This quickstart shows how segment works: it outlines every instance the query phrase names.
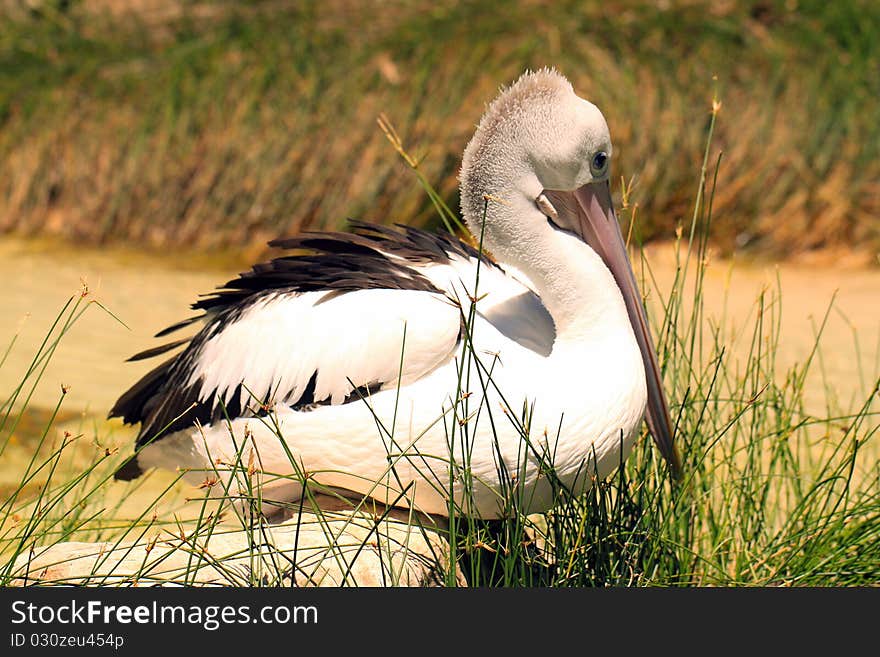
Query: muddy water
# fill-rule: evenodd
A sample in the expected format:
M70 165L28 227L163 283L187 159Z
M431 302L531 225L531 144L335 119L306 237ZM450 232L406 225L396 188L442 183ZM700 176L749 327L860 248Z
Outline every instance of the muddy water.
M4 311L0 323L0 344L4 350L13 334L19 335L0 373L0 399L5 399L27 370L33 356L62 307L71 295L78 297L85 283L89 292L84 301L97 300L120 320L115 319L96 305L91 305L63 339L32 398L33 405L44 407L57 403L62 383L68 388L64 408L90 411L104 416L119 394L152 366L150 361L124 363L129 356L147 347L161 343L151 338L157 331L189 315L189 305L201 292L207 292L233 274L235 270L202 272L179 267L173 260L158 263L121 251L76 250L62 252L52 247L37 248L25 242L0 240L0 280L4 281L3 301Z
M832 412L857 408L865 402L880 374L880 269L853 266L836 266L831 259L822 264L766 263L710 259L704 282L704 305L707 324L721 326L729 366L742 371L748 357L760 306L757 299L764 293L764 330L778 315L780 319L776 372L781 376L793 365L803 366L817 345L817 333L824 324L805 385L806 412L822 417ZM676 253L669 245L647 247L646 258L657 282L657 289L667 295L676 274ZM694 276L690 271L684 294L686 308L692 294ZM685 254L680 250L678 260L683 261Z
M151 335L190 314L189 303L235 274L241 267L232 266L195 269L187 259L160 259L114 250L65 250L7 238L0 240L0 278L3 282L3 312L0 318L0 347L3 351L15 333L19 336L0 373L0 399L6 399L20 380L36 350L66 299L88 285L88 299L96 299L114 313L125 326L93 304L64 338L32 398L32 405L47 407L57 403L62 384L69 388L64 409L103 417L121 392L149 369L152 362L124 363L129 355L158 343ZM706 310L716 323L723 319L729 341L728 352L745 359L751 334L741 328L754 325L756 299L763 288L775 288L778 275L783 292L780 361L785 366L805 361L815 340L814 326L818 326L836 292L836 299L823 336L822 363L824 373L843 406L863 398L878 374L878 345L880 334L880 270L789 265L751 264L717 261L709 267L705 283ZM675 256L669 247L654 247L646 253L661 290L668 290L675 272ZM814 412L824 413L826 396L818 367L809 388L808 400Z

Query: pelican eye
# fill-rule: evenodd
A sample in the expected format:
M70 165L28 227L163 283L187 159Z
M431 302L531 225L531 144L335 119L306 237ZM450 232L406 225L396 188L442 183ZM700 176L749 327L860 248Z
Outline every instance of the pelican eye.
M592 175L596 177L603 175L607 168L609 159L607 153L603 151L598 151L593 155L590 166Z

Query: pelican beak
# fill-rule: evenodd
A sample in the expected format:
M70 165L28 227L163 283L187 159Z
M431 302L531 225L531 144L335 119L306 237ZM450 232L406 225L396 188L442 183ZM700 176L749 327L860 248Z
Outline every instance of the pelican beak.
M661 453L668 463L674 476L678 476L681 468L679 456L675 447L667 402L665 398L660 370L645 311L618 221L614 211L608 181L601 181L585 185L573 193L578 205L579 229L583 238L602 259L611 272L621 292L634 333L643 359L646 377L648 399L646 417L649 430Z

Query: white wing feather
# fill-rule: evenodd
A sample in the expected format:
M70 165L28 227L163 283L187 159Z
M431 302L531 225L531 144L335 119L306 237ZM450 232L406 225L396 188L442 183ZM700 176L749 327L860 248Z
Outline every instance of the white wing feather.
M381 384L386 388L418 379L452 357L460 332L462 311L442 294L407 290L371 289L354 291L335 296L322 292L272 295L251 305L235 320L205 342L195 360L189 381L189 385L200 385L200 398L205 401L214 393L227 404L240 384L242 408L252 397L295 404L317 372L313 399L341 403L358 386Z
M431 265L419 271L438 288L446 290L448 295L460 301L466 312L472 296L478 298L479 315L495 327L499 332L522 346L543 356L550 355L556 337L555 324L540 299L534 292L527 278L509 267L506 271L488 264L456 256L450 258L449 262ZM476 272L479 265L479 278Z

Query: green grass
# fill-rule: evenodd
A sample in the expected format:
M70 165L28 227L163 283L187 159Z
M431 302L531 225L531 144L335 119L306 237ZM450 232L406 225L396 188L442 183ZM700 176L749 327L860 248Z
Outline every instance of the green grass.
M442 418L452 448L466 457L450 465L449 474L462 482L464 495L449 506L448 550L430 554L444 583L457 584L453 566L459 567L471 585L523 586L876 585L880 580L880 472L877 465L879 378L864 402L852 408L837 409L833 388L826 387L827 414L807 414L803 401L807 376L822 360L821 322L812 351L796 366L781 372L777 360L784 293L780 288L765 290L756 300L754 322L737 328L752 341L748 359L737 364L727 352L727 339L713 318L704 315L702 289L714 204L727 181L720 153L711 140L718 113L712 112L703 153L688 170L698 182L688 221L680 232L685 243L675 280L670 289L658 289L644 260L636 263L657 314L654 327L684 464L682 481L672 482L653 445L644 437L615 474L579 497L554 481L552 465L542 456L545 476L555 484L556 506L546 514L523 516L523 491L509 479L499 498L508 514L501 520L485 522L466 513L469 487L473 485L466 458L476 422L490 421L493 409L472 407L466 392L476 386L491 386L492 359L465 348L458 388L449 395L456 402ZM192 582L205 563L241 586L289 584L291 572L308 580L315 572L313 551L307 558L273 549L257 479L272 475L253 467L242 440L238 458L226 469L205 473L218 481L201 491L178 492L139 505L137 514L122 512L125 496L137 493L135 484L121 497L109 494L109 478L122 457L107 447L109 436L89 429L55 438L51 418L33 449L33 458L0 507L0 584L14 580L14 562L38 547L69 540L150 543L159 532L189 558L184 570L163 569L164 557L146 555L127 580ZM317 526L331 538L324 557L336 563L346 579L364 553L374 550L385 558L412 538L389 537L372 514L349 518L341 531L332 514L319 513L301 531ZM73 298L61 312L19 390L0 409L0 468L12 467L7 446L44 364L82 311L97 312L87 297ZM247 540L231 554L205 554L205 540L241 528ZM509 407L505 414L522 426L523 451L539 449L530 441L529 408ZM388 481L394 481L397 452L389 447ZM366 520L369 524L354 544L349 532ZM333 494L314 483L308 495ZM389 560L387 582L400 581ZM110 582L97 568L92 583ZM622 214L625 221L633 218L632 206ZM309 478L300 470L294 481Z
M341 226L348 216L378 221L437 224L433 203L403 176L374 120L384 112L422 162L421 169L450 208L457 209L456 176L462 151L487 101L527 67L556 66L605 111L617 143L616 174L632 184L632 201L640 206L643 238L668 237L691 210L690 165L701 154L702 100L714 76L723 94L726 119L715 138L725 152L726 184L717 192L714 241L725 249L746 245L778 254L847 243L875 253L880 245L880 70L880 7L870 0L827 3L815 0L748 2L532 2L505 7L487 1L358 3L342 2L168 3L166 10L88 11L117 3L73 3L63 12L47 1L29 13L7 0L0 34L0 230L62 236L90 242L130 242L162 249L188 244L215 249L259 248L269 239L304 228Z

